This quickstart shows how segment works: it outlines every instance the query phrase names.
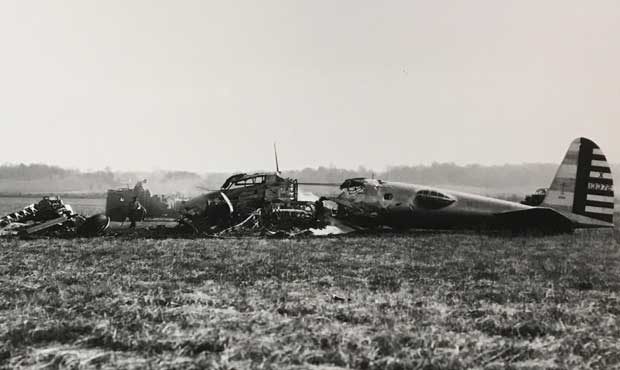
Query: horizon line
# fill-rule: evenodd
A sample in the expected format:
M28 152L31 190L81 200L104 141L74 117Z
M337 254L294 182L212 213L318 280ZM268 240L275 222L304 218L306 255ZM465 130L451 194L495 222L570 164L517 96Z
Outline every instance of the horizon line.
M22 163L0 163L0 168L6 168L24 166L44 166L69 171L76 171L82 173L111 172L114 173L132 172L137 173L176 172L184 172L196 174L214 174L219 173L223 174L236 173L276 172L274 170L258 169L242 170L244 171L234 170L196 171L197 170L175 169L115 169L108 166L99 169L85 168L87 169L39 162ZM293 169L285 169L280 172L291 172L307 170L317 170L321 168L350 171L360 171L360 167L365 171L380 173L389 171L390 169L404 167L432 167L436 165L452 165L458 167L470 167L475 166L491 168L492 167L517 166L534 165L552 165L559 166L559 163L545 162L530 162L491 164L470 163L464 164L458 164L454 162L433 162L429 164L400 164L387 166L385 169L379 170L372 168L367 168L361 165L356 168L339 167L332 165L319 165L315 167L308 167ZM620 166L620 163L610 163L610 166Z

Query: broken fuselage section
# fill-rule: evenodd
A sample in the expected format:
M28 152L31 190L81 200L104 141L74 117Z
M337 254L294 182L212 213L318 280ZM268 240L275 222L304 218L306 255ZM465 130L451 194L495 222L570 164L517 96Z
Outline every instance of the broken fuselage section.
M572 225L567 219L551 209L537 208L513 202L471 194L434 188L427 186L363 178L354 178L344 181L340 188L341 192L337 195L320 199L326 210L330 211L328 215L331 224L336 226L340 225L359 230L388 228L397 230L410 229L494 229L527 230L540 227L555 232L568 232L572 230Z
M378 227L440 229L502 229L519 232L566 233L578 228L600 228L613 229L615 209L613 178L607 159L598 145L586 138L578 138L572 141L549 189L541 189L527 199L524 204L477 195L419 185L360 178L347 179L340 187L341 193L337 196L322 199L324 203L335 205L331 211L334 220L360 227Z

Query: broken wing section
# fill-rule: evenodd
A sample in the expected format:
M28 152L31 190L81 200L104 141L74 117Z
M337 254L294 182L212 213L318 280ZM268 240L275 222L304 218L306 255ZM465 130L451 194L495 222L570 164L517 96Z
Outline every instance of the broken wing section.
M509 229L516 231L539 231L547 233L569 233L573 231L575 226L572 220L558 212L549 208L536 207L536 208L499 213L495 215L499 227Z

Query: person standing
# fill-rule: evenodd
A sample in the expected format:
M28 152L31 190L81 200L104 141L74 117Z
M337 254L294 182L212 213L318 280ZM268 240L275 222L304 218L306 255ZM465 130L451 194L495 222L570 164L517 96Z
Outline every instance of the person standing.
M136 221L140 221L143 220L147 213L145 208L141 204L136 196L134 196L131 203L130 202L129 213L130 224L129 228L136 228Z

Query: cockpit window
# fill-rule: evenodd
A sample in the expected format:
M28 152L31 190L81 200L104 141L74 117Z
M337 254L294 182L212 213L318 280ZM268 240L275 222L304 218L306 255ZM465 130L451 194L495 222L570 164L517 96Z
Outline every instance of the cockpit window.
M236 188L240 188L252 186L264 183L265 181L265 177L263 176L256 176L258 177L245 178L235 182L231 184L229 188L233 189Z
M415 201L416 205L422 208L433 209L437 209L445 207L453 203L456 200L447 195L437 191L429 190L421 190L416 193Z
M388 193L384 194L384 200L392 200L394 197L392 193Z

